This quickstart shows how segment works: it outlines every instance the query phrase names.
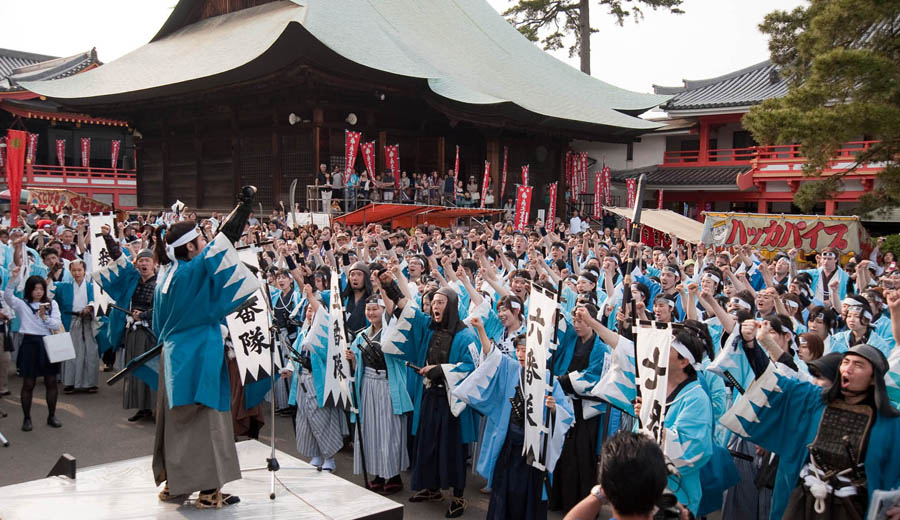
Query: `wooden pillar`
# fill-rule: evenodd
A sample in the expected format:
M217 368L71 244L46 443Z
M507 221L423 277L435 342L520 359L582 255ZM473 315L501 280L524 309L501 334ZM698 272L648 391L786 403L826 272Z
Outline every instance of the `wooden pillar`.
M317 175L319 171L319 167L322 162L321 151L321 127L324 121L324 114L322 109L318 108L313 108L313 122L314 126L313 131L313 156L315 173L313 174ZM306 192L304 189L304 198Z
M499 189L500 178L502 155L502 148L497 138L490 138L487 143L486 160L490 162L490 175L494 193L497 193ZM495 205L497 205L497 197L495 194ZM482 174L483 172L483 164L482 166Z
M439 174L443 177L447 173L446 160L446 144L444 136L439 136L437 144L437 158L438 162Z
M278 128L278 111L277 107L273 106L272 113L272 146L271 150L272 166L273 206L279 208L279 202L283 201L283 193L282 189L283 181L283 174L281 156L281 143Z
M202 145L200 124L198 119L194 125L194 134L193 139L195 159L194 178L195 208L200 208L204 207L203 190L201 186L202 150Z
M768 213L768 202L766 199L762 198L758 200L758 205L757 212L760 213Z
M167 192L167 188L170 184L168 168L168 145L169 133L165 118L162 123L162 138L160 143L161 149L162 179L162 183L161 190L162 194L161 201L162 207L165 208L169 203Z
M240 136L237 111L235 107L232 107L230 115L231 138L232 150L232 158L233 194L239 193L242 184L241 179L241 171Z
M704 118L700 118L700 129L699 133L700 137L698 162L701 166L707 164L709 160L709 121Z
M833 199L825 200L825 215L834 215L836 211L837 201Z
M385 171L387 166L384 149L387 144L387 136L385 131L379 131L377 139L377 148L375 152L377 160L376 164L379 172L375 172L380 178L380 174ZM401 171L402 173L402 166Z
M569 141L561 143L559 150L559 171L557 175L557 188L556 215L565 222L568 215L568 208L566 205L566 197L567 189L565 176L566 168L566 152L569 146Z

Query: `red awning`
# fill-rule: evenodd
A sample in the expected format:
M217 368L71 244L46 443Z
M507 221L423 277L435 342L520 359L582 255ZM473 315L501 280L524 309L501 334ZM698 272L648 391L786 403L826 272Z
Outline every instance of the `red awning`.
M333 221L340 222L346 225L365 225L371 223L390 223L392 228L409 227L424 223L440 226L447 226L454 225L459 218L468 217L482 217L503 212L499 209L461 208L438 206L400 204L380 203L372 203L360 209L332 219Z
M42 111L33 109L14 106L8 103L0 102L0 108L14 115L25 118L34 119L41 119L53 121L73 122L78 123L111 126L120 126L125 127L129 125L126 121L104 118L98 118L83 114L79 114L63 112Z

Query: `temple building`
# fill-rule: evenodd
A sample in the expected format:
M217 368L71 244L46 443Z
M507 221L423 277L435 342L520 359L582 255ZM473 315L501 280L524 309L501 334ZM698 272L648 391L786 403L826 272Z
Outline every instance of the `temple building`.
M49 81L76 76L101 66L95 49L67 57L54 57L0 48L0 128L14 128L27 131L31 134L23 181L24 189L56 188L69 190L119 208L134 208L137 203L133 140L125 121L112 118L95 117L82 113L62 109L59 103L47 99L23 86L24 83ZM0 148L0 164L4 157Z
M788 83L772 62L765 61L712 79L682 81L683 85L675 87L654 86L655 93L672 97L659 107L666 112L654 120L663 125L624 144L576 142L575 149L589 152L597 169L604 158L611 169L615 198L622 205L625 181L645 173L647 177L644 206L657 208L661 195L663 207L699 220L703 211L732 211L766 213L803 213L791 201L801 183L810 181L802 172L804 160L798 143L761 147L741 124L742 118L752 107L767 99L784 96L788 90ZM860 195L873 189L880 166L876 164L865 164L844 178L844 190L832 200L823 200L811 213L828 215L852 212ZM828 175L844 171L854 164L856 156L873 143L861 138L842 147L822 174Z
M664 125L637 116L670 99L672 95L636 93L612 86L562 63L528 41L484 0L359 2L344 0L181 0L151 42L118 59L78 75L47 81L24 81L20 84L66 111L128 122L137 149L137 206L160 209L179 199L192 208L218 210L230 208L239 185L252 183L259 188L258 200L268 209L287 199L290 183L296 178L301 186L312 184L319 164L344 168L345 129L362 133L362 141L375 141L377 171L385 171L384 146L399 144L400 171L443 173L454 167L457 145L460 153L460 179L481 178L488 160L492 188L498 201L514 194L522 166L528 164L536 202L546 200L547 186L557 180L564 184L565 153L574 139L625 144ZM508 177L505 194L499 194L504 149L508 149ZM354 167L364 169L361 153Z

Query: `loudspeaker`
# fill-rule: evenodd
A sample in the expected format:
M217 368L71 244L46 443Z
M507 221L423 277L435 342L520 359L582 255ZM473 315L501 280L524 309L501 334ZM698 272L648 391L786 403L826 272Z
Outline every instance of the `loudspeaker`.
M76 459L72 456L68 454L62 454L47 476L47 477L58 476L66 476L72 479L76 479Z

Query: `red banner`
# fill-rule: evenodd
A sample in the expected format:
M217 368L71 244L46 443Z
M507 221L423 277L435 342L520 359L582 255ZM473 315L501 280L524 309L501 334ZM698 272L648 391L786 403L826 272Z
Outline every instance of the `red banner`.
M117 169L118 157L120 150L121 144L121 140L111 140L111 168Z
M485 207L485 200L487 196L490 179L490 161L485 161L483 180L481 194L481 200L480 207L483 208Z
M498 207L503 203L505 195L505 188L507 180L508 153L508 147L504 147L504 153L502 171L502 177L501 184L500 193L498 201Z
M528 222L530 211L530 206L532 194L532 187L519 185L517 189L516 209L514 225L514 231L523 232Z
M546 230L550 233L554 232L555 226L557 187L558 182L554 182L549 187L549 206L547 218L545 224Z
M358 146L360 144L361 134L360 132L356 132L345 130L345 172L350 173L355 169L355 161L357 156Z
M595 188L593 210L593 218L596 220L602 220L602 201L603 175L602 170L595 171Z
M0 137L0 168L5 168L6 158L6 150L7 136L2 136L4 137Z
M659 189L658 196L658 205L657 209L663 209L663 193L664 195L663 189Z
M571 151L567 150L565 158L565 187L570 189L572 185L571 178Z
M374 150L375 146L375 141L360 143L360 147L366 170L367 170L370 179L374 179L377 175L375 169L375 154Z
M634 207L636 194L636 179L632 178L626 180L627 196L627 207L632 208Z
M390 170L394 176L395 189L399 189L399 143L394 145L386 145L385 147L386 165Z
M56 146L57 158L59 166L65 166L66 146L66 139L56 139Z
M459 145L456 145L455 161L454 170L454 194L456 189L458 181L460 163L459 156L460 149Z
M90 167L90 154L91 138L81 138L81 166L85 168Z
M34 133L28 133L28 141L26 153L26 164L33 164L35 156L38 140L39 135Z
M17 226L23 176L28 135L26 131L15 130L9 129L7 135L6 178L10 195L11 228Z
M580 180L580 187L579 189L580 193L586 193L587 189L588 158L587 152L580 152L580 171L581 175Z
M609 167L604 164L602 171L603 175L603 190L605 202L607 206L612 206L611 197L611 172Z
M522 166L522 181L523 185L529 185L529 165L526 165Z

